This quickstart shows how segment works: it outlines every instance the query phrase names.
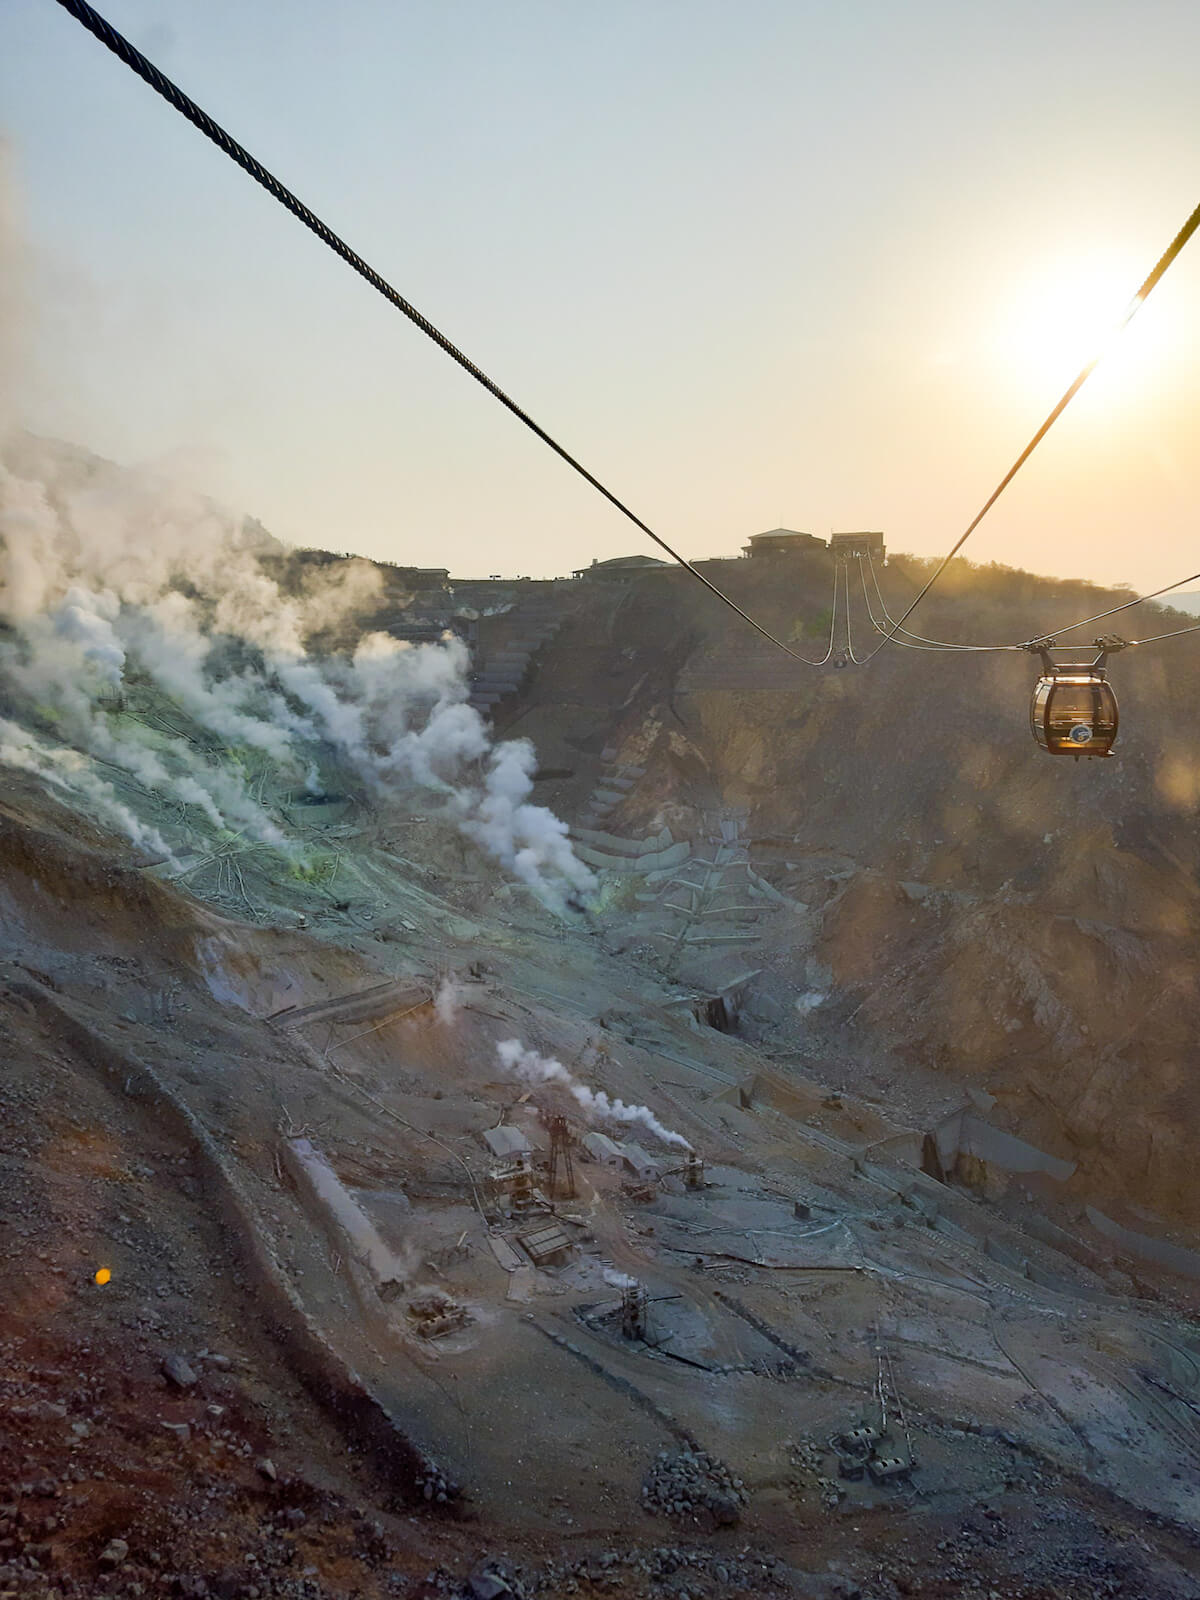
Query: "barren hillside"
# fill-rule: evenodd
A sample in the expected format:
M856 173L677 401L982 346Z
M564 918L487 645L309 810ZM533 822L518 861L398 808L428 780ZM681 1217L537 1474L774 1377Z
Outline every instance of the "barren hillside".
M1200 1373L1189 1041L1194 1031L1194 659L1184 643L1116 662L1125 726L1116 761L1077 765L1039 757L1023 724L1030 660L886 653L868 668L809 672L769 658L684 578L656 571L629 583L486 583L285 551L259 527L68 448L25 439L0 475L3 554L0 636L0 1244L12 1286L0 1316L0 1582L4 1593L67 1596L738 1596L1194 1597L1200 1517ZM964 570L923 620L934 636L1008 638L1105 607L1104 593L1009 572ZM806 646L827 625L831 567L821 552L782 565L722 564L736 598ZM917 570L900 558L882 576L893 600Z

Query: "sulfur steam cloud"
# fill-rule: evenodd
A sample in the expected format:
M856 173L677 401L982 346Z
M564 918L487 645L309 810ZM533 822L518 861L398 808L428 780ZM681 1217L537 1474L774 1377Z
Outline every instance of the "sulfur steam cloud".
M69 447L14 434L0 452L0 761L38 776L145 851L171 858L165 839L112 787L115 774L167 804L194 830L235 834L294 858L300 849L249 773L268 770L300 790L320 791L320 766L350 768L378 804L417 793L550 906L591 889L593 876L573 854L563 822L530 801L535 754L526 740L496 744L487 725L468 703L468 651L456 637L415 647L381 632L362 637L351 654L314 654L308 641L372 600L380 584L378 570L366 562L341 562L284 589L268 569L285 552L265 531L154 475L121 470ZM150 691L159 710L146 717L127 715L126 698ZM179 712L208 737L198 739L172 725Z
M641 1125L663 1142L689 1149L691 1145L682 1135L664 1126L645 1105L628 1105L620 1099L610 1099L604 1091L596 1091L580 1083L562 1063L553 1058L545 1058L526 1048L516 1038L497 1043L497 1053L504 1068L515 1077L528 1084L553 1083L561 1085L575 1100L589 1120Z

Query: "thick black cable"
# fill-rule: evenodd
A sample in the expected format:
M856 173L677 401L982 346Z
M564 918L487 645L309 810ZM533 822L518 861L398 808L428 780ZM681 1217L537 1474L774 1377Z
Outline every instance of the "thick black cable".
M790 648L744 610L642 520L531 417L452 342L189 97L84 0L56 0L71 15L246 172L526 426L627 519L768 642L799 663L815 667L825 665L833 653L833 631L826 655L815 662ZM1099 355L1082 370L960 538L898 620L892 623L875 576L881 606L891 630L872 653L861 660L854 655L850 634L849 587L845 586L848 654L858 664L865 664L903 631L913 640L924 639L902 626L1099 363ZM1200 225L1198 205L1137 292L1117 331L1126 325ZM1069 626L1064 632L1097 621L1192 580L1188 579ZM952 649L982 652L1019 648L1023 646L977 646L928 641L912 648ZM1200 630L1199 626L1157 636L1142 643ZM837 575L835 570L833 627L836 623ZM1052 637L1046 633L1025 644Z
M334 232L101 15L84 0L56 0L73 17L249 175L461 367L624 516L755 631L795 661L810 666L823 665L800 655L758 622L645 523L528 414L450 340Z
M1084 366L956 542L883 640L868 657L868 661L894 639L900 628L940 577L950 562L970 537L1098 365L1103 356L1103 351ZM1135 294L1114 333L1122 331L1161 279L1200 225L1200 204L1191 214Z

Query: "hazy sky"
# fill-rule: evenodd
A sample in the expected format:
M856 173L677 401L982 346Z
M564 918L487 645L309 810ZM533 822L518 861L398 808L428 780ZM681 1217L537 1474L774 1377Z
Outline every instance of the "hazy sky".
M769 528L882 528L893 546L932 555L948 548L1200 198L1200 6L1193 0L1104 3L623 0L339 0L108 0L99 8L651 524L691 556L735 553L747 535ZM287 538L473 574L562 573L591 559L654 548L50 0L6 0L0 11L0 127L8 134L34 293L36 363L23 384L29 421L124 461L163 460ZM1154 587L1200 567L1200 240L1195 241L967 550L974 558Z

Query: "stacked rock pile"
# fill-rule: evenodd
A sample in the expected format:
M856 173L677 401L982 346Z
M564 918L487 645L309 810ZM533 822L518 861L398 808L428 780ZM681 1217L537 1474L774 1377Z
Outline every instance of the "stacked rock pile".
M708 1453L684 1450L676 1452L661 1451L644 1479L642 1490L642 1506L650 1513L682 1518L707 1513L717 1525L729 1526L737 1523L743 1506L749 1497L742 1480L733 1476L729 1467Z

